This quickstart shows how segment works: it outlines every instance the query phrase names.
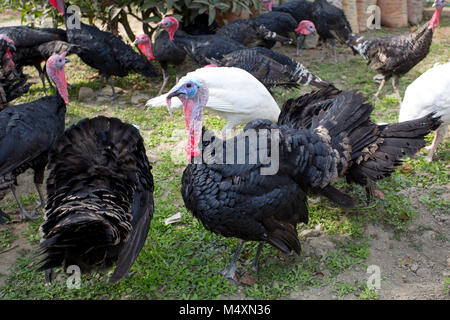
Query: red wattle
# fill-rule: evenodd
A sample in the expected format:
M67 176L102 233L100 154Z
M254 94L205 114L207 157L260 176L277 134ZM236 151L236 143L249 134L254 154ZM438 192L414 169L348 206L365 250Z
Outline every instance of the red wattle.
M430 27L432 30L434 32L436 28L439 24L440 16L440 12L441 14L442 9L436 9L430 21Z
M142 43L138 45L138 47L142 53L146 56L148 60L152 60L155 59L155 58L152 53L152 51L148 44L144 44Z
M69 104L68 93L66 80L64 70L63 68L58 70L55 73L55 78L54 80L57 87L57 89L60 95L63 99L66 104Z

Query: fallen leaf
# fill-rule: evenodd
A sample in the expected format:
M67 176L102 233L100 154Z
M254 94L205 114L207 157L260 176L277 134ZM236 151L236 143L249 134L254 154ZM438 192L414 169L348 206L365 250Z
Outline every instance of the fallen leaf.
M383 193L381 193L383 192L379 190L375 190L374 193L376 197L382 200L385 200L385 197Z
M243 285L253 286L256 282L257 279L254 277L248 274L245 274L244 276L239 279L238 279L240 283L245 284Z
M176 214L164 220L165 224L166 225L173 224L181 221L182 216L181 212L177 212Z
M412 263L413 261L413 259L409 258L410 259L401 260L397 261L397 265L408 265Z
M250 252L247 252L243 254L242 257L246 259L247 258L250 256Z
M99 77L99 75L97 72L96 74L88 75L85 77L90 80L95 78Z
M412 170L412 166L411 168L410 164L406 163L404 163L400 170L401 172L407 174L405 173L410 173Z

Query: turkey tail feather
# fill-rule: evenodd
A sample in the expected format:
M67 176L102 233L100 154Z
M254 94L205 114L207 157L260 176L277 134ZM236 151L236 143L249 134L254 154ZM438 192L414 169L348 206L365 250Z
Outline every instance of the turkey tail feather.
M50 156L50 173L47 183L47 204L45 208L45 221L41 227L44 236L41 248L44 258L39 269L44 270L56 267L65 262L65 266L74 264L79 266L83 272L111 267L117 263L118 269L111 281L116 281L125 275L135 260L144 243L153 213L153 178L150 172L151 168L146 157L142 137L134 126L122 122L114 118L98 117L93 119L85 119L68 129L56 144Z
M367 151L355 159L355 164L351 169L351 176L359 183L361 179L365 182L368 179L375 181L387 177L394 171L396 166L401 165L403 157L415 155L425 144L425 136L439 127L442 122L439 117L436 117L433 113L419 119L398 123L379 126L377 128L379 132L377 147L371 151L369 147Z

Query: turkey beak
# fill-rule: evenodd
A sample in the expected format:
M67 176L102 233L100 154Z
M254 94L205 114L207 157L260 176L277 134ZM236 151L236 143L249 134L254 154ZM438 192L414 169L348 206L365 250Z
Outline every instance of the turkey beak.
M184 93L185 92L181 92L180 90L176 90L172 92L169 92L168 96L167 94L167 99L172 99L170 98L176 97Z
M68 63L72 62L71 61L70 59L66 58L65 59L65 64Z

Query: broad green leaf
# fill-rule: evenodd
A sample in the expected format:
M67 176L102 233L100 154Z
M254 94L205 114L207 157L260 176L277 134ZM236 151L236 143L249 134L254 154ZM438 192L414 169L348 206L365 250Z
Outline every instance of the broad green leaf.
M215 8L211 5L209 7L208 22L209 26L210 25L214 22L216 14Z
M174 0L167 0L165 1L167 6L167 10L171 10L173 6L174 2Z
M194 5L194 3L201 4L206 6L210 6L211 5L208 1L204 0L194 0L193 3Z

